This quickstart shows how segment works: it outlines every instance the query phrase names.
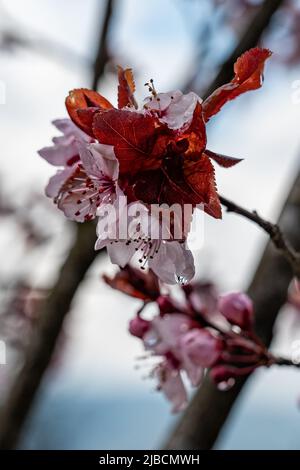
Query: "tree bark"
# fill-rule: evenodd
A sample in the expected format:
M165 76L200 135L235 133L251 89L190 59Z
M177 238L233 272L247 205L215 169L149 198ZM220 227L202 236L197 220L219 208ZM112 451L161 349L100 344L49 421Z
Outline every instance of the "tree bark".
M230 391L220 392L207 378L197 393L180 421L165 444L165 449L211 449L229 413L247 378L238 380L236 384ZM249 290L249 294L254 299L257 319L257 331L265 342L271 341L273 323L278 312L285 299L287 287L290 281L292 274L291 270L287 263L274 249L269 242ZM235 49L222 66L215 79L203 95L205 98L221 85L231 80L233 73L233 66L238 57L247 50L257 45L263 33L269 25L273 16L284 2L283 0L266 0L250 22ZM269 278L275 281L268 287L279 285L279 290L269 290L268 301L264 294L264 284L267 271L271 273ZM286 204L280 221L286 224L284 212L290 212L292 195L299 185L299 178ZM265 307L269 307L268 311L263 314ZM285 234L289 239L289 231ZM272 271L276 265L277 270ZM282 226L284 232L286 227ZM295 212L294 221L296 216Z
M165 449L196 449L207 450L212 448L234 404L247 380L247 377L238 381L232 389L226 392L220 392L208 377L195 395L191 403L165 445ZM291 267L278 251L273 246L269 241L249 288L248 293L254 302L254 306L256 314L256 331L265 344L269 346L271 342L274 323L280 309L286 301L287 290L293 275ZM285 204L278 222L287 237L294 245L296 249L300 251L300 172L285 203Z
M95 233L95 226L93 222L81 224L73 224L76 228L76 236L75 241L61 270L56 283L41 309L40 316L41 320L35 332L25 358L24 365L13 386L8 401L4 405L0 417L0 449L12 449L16 446L25 421L36 395L44 374L50 362L64 320L69 311L72 300L86 273L98 254L94 249ZM104 21L100 28L97 53L95 61L92 83L95 90L99 80L103 73L108 58L107 49L107 37L113 12L114 0L107 0L104 13Z

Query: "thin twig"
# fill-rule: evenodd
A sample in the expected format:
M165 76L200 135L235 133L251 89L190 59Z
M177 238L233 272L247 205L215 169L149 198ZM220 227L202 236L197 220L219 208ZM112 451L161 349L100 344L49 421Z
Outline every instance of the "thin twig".
M215 89L227 82L232 78L232 74L233 66L238 57L247 50L256 46L259 42L263 33L268 27L273 16L281 6L285 0L265 0L253 18L240 39L235 49L221 67L219 72L202 97L205 98L211 94Z
M300 277L300 253L297 252L286 239L279 226L268 221L264 219L255 211L250 211L244 208L222 196L220 196L220 200L222 205L226 207L227 212L232 212L240 215L255 223L265 231L270 237L274 245L282 254L290 264L296 277Z
M274 360L273 364L281 366L292 366L298 368L300 368L300 362L295 362L290 359L286 358L279 357L275 357Z

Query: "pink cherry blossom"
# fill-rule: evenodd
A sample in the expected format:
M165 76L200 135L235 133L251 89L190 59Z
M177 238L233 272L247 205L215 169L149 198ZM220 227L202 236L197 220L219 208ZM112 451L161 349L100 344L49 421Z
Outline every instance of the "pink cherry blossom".
M139 316L137 316L129 322L129 330L130 334L139 338L143 338L149 329L149 328L152 322L145 320Z
M212 367L212 365L219 359L221 350L223 349L223 342L219 338L215 336L206 329L194 328L181 337L180 342L180 349L184 354L187 357L196 365L206 368Z
M172 410L173 414L183 410L186 406L188 401L187 393L179 370L173 367L172 363L166 359L156 367L154 371L154 375L158 381L158 389L162 391L166 397L173 405Z
M112 217L112 206L107 210L103 205L102 209L106 219L99 218L97 229L98 238L96 242L95 249L101 249L106 247L112 263L116 264L123 268L136 254L141 268L145 269L146 265L164 282L168 284L180 283L184 284L190 281L193 277L195 272L193 256L185 241L172 239L169 226L155 216L151 212L144 204L138 203L132 203L122 208L121 215L118 210L116 215ZM120 237L120 219L126 218L126 224L128 227L124 238ZM158 234L153 240L148 236L154 231ZM164 232L168 238L166 240L162 238ZM135 215L129 215L139 213L138 220Z
M159 93L152 97L145 99L144 110L154 112L159 117L160 121L166 124L170 129L177 130L183 130L191 123L197 102L202 102L201 98L193 92L184 94L179 90L165 93Z
M248 375L258 367L274 364L274 358L256 335L252 329L253 315L252 303L246 294L238 293L227 294L220 297L216 294L217 290L211 282L197 282L188 286L180 286L182 297L172 296L173 290L166 293L165 286L161 283L156 285L154 297L144 296L140 297L144 304L138 311L136 317L130 322L129 329L131 334L141 339L145 349L148 353L159 361L152 371L152 376L156 377L159 383L159 388L172 403L174 412L182 410L187 404L187 395L184 384L186 379L194 387L200 386L204 377L208 374L216 385L222 390L227 390L234 385L237 377ZM136 290L139 289L135 272L130 276L130 270L127 266L123 277L119 272L114 278L108 280L109 285L136 298L140 295ZM141 318L143 308L151 302L156 306L157 314L150 320ZM143 273L143 285L146 277L149 276L149 283L153 282L153 271ZM126 287L120 282L121 278L126 281ZM196 294L195 299L191 298L192 294ZM238 330L232 326L239 326Z
M45 147L38 151L38 154L52 165L62 167L70 167L79 160L78 142L85 144L91 143L94 140L81 130L69 119L57 119L51 123L64 135L52 138L53 146Z
M182 409L186 403L186 393L182 394L184 386L180 372L185 372L192 385L197 386L200 384L203 377L203 367L194 361L190 356L183 340L186 336L193 326L193 320L186 315L177 313L171 314L166 314L162 317L158 316L152 320L151 326L143 336L143 341L146 349L156 355L165 357L163 364L167 364L167 368L168 372L166 382L163 386L160 387L165 394L172 402L176 399L176 409ZM171 383L174 388L174 397L171 393ZM163 380L160 376L160 385Z
M79 222L83 222L94 218L98 207L114 200L117 190L116 183L118 176L118 162L114 154L112 146L92 143L92 139L74 125L72 121L67 119L54 121L54 124L64 135L53 139L54 145L40 150L39 154L49 162L56 166L63 166L50 180L46 188L46 195L54 199L54 201L69 219Z
M162 317L158 316L154 317L151 323L151 327L143 337L143 341L146 349L151 351L158 355L163 355L171 352L180 361L180 337L192 328L193 323L191 319L186 315L178 313L173 313L171 314L167 314Z
M117 191L116 183L118 171L118 162L114 155L112 147L99 144L90 144L86 146L79 144L78 145L81 162L72 167L73 171L65 176L67 177L54 197L58 206L65 214L69 219L81 222L93 219L96 215L97 210L100 205L109 203L114 201ZM57 173L50 181L48 187L48 194L53 195L52 188L58 186L56 181L61 180L61 173ZM63 170L64 175L67 170Z

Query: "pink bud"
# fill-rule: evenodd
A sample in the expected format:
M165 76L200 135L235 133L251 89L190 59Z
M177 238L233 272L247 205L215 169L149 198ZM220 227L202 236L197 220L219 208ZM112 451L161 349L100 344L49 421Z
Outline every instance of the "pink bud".
M183 335L180 341L180 346L183 356L187 356L193 363L202 367L205 368L211 367L218 360L223 346L223 342L218 338L212 335L208 330L195 328Z
M176 308L173 302L168 295L162 295L158 297L157 302L158 305L160 310L160 314L162 315L175 312L176 310Z
M225 389L224 387L227 382L228 386L228 382L234 384L232 380L238 377L248 375L255 369L256 365L254 364L250 365L246 367L238 367L225 364L219 364L215 366L210 370L210 376L214 383L219 384L224 384L221 388Z
M129 331L132 335L137 337L139 338L143 338L143 337L148 330L150 326L150 321L145 320L138 316L137 316L129 322Z
M217 365L210 370L210 376L213 382L217 385L219 390L224 391L226 391L233 387L235 383L235 377L236 375L234 370L229 366L229 367L225 365Z
M242 330L249 330L252 328L253 320L253 304L250 298L246 294L242 293L230 293L219 297L218 304L218 309L220 312L231 324L239 326Z

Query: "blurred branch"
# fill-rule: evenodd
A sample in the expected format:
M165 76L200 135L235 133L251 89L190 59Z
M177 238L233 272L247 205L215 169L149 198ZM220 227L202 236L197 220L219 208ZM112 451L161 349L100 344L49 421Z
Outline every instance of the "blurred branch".
M88 58L76 53L76 52L57 42L46 39L39 36L33 37L28 36L19 32L17 34L9 29L0 30L0 50L9 51L13 51L18 48L30 49L31 50L42 55L47 54L48 57L61 60L64 64L69 63L78 64L92 67L92 63Z
M0 28L0 49L9 52L19 49L29 49L40 54L48 56L63 61L64 64L71 63L84 65L92 67L91 61L86 57L82 56L66 46L58 42L42 36L39 32L30 30L30 32L22 22L16 19L7 11L3 2L0 0L0 17L1 21Z
M295 367L300 368L300 363L296 363L294 362L290 359L279 357L278 358L274 358L276 359L274 363L275 364L281 366L291 366Z
M297 253L294 249L286 239L281 230L279 226L268 221L259 216L256 211L249 211L220 195L221 204L227 208L227 212L232 212L242 216L255 223L265 231L270 237L274 245L282 254L290 264L293 271L296 276L300 278L300 253Z
M204 94L204 97L209 96L214 90L223 84L231 80L233 73L233 66L238 57L244 52L249 49L256 46L259 42L262 35L268 26L273 16L285 0L265 0L261 7L259 9L246 29L235 49L227 60L223 64L219 72Z
M214 444L247 378L239 379L231 390L224 392L219 391L208 376L198 391L165 445L165 449L210 449ZM254 302L256 314L256 331L266 345L270 345L272 338L273 326L280 309L285 302L287 290L293 274L288 264L279 251L275 251L270 242L266 248L248 292ZM284 2L280 0L265 0L246 30L239 43L231 55L223 65L215 79L204 94L204 98L208 96L217 88L231 79L233 66L238 57L246 50L256 46L261 36L269 24L273 15ZM299 228L300 212L300 173L285 204L279 223L296 250L300 250L300 232Z
M94 249L95 229L95 223L76 224L76 236L75 241L61 270L56 283L44 304L39 316L41 320L37 328L26 356L24 366L12 388L8 401L4 406L0 415L0 449L11 449L16 446L25 421L30 410L45 372L50 361L65 318L68 313L74 296L86 273L95 259L97 253ZM95 89L104 71L107 57L107 37L113 12L114 0L107 0L103 24L99 38L99 43L92 82Z

